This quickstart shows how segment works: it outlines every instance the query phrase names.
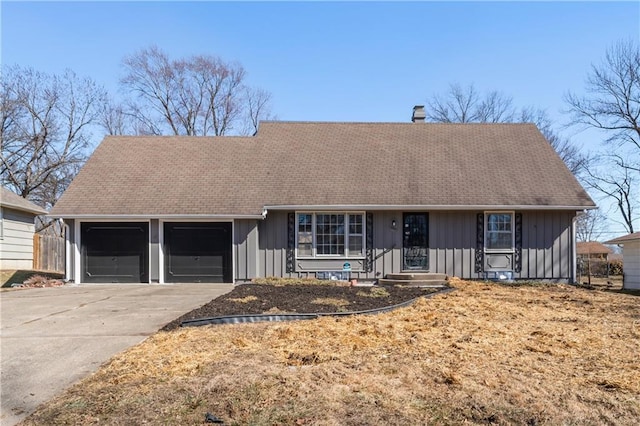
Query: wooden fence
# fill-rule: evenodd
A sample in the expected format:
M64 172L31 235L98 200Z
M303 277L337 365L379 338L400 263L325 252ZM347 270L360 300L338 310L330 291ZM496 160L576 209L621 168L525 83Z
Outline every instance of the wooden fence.
M64 273L65 269L65 240L63 237L52 235L41 235L35 232L33 239L33 248L34 252L33 257L33 269L43 271L54 271Z

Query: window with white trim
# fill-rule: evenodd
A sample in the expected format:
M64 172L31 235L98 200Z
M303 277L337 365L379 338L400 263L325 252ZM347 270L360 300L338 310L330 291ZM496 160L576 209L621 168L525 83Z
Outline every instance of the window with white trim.
M297 257L357 257L365 255L363 248L365 232L363 213L353 213L320 212L316 213L297 213Z
M513 250L514 245L513 218L513 212L489 212L485 214L485 249L488 251Z

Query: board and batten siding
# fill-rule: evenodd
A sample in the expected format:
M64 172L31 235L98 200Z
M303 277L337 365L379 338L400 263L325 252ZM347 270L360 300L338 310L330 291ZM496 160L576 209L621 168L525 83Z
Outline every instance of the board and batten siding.
M632 240L630 241L625 241L623 247L623 258L624 280L624 288L627 289L640 290L640 240Z
M258 254L258 222L254 219L239 219L234 221L234 232L232 250L234 251L235 267L234 276L236 281L249 281L258 276L259 263Z
M402 235L401 226L397 225L397 229L391 229L391 221L395 219L397 224L402 223L402 214L397 212L376 212L373 216L373 255L374 261L373 270L369 272L358 270L358 265L363 264L363 259L307 259L301 260L295 259L295 273L287 272L286 264L287 260L288 230L288 212L282 211L270 211L266 219L258 222L259 237L258 274L262 277L268 277L273 276L290 278L294 277L301 278L315 277L317 271L341 270L343 262L349 261L354 268L351 274L351 278L371 280L382 277L386 274L401 268L401 255Z
M0 260L2 269L33 269L33 241L35 228L34 223L34 215L29 213L11 209L4 207L0 207L2 210L1 214L2 226L2 237L0 240Z
M520 279L570 280L572 276L573 245L572 224L575 211L522 211L522 268L520 273L515 273L513 278ZM429 271L467 279L482 279L484 274L475 272L475 259L477 236L477 214L483 211L430 211L429 216ZM314 277L317 270L328 270L328 261L323 259L306 260L302 263L296 259L296 273L286 273L287 231L287 211L270 211L266 219L258 222L259 237L258 262L258 276L297 277ZM382 278L388 274L402 272L402 229L403 213L399 211L374 211L373 216L373 227L365 232L373 232L373 269L370 273L354 270L351 274L352 278L371 280ZM347 259L331 261L335 271ZM392 228L393 220L397 226Z
M519 279L570 280L572 276L573 245L572 222L575 215L575 211L522 211L522 245L522 267L520 273L514 273L514 278ZM438 211L429 213L430 243L430 272L442 273L467 279L482 279L484 274L475 272L475 258L477 235L477 214L482 212L462 212Z

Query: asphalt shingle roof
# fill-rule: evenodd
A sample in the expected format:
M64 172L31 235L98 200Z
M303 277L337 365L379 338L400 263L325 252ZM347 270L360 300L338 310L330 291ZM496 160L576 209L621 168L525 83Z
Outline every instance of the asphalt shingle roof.
M600 242L592 241L586 242L576 242L576 250L577 254L609 254L613 253L613 250L607 247Z
M341 205L378 206L515 206L577 208L593 207L594 203L533 124L341 123L314 122L262 122L256 137L160 137L154 136L106 137L51 212L53 216L99 215L259 215L265 206L337 206Z
M28 212L37 215L45 214L48 212L46 210L26 199L16 194L8 189L4 187L0 187L0 205L16 210Z
M640 232L635 232L610 240L605 243L610 244L616 244L620 243L621 244L625 242L637 240L640 240Z

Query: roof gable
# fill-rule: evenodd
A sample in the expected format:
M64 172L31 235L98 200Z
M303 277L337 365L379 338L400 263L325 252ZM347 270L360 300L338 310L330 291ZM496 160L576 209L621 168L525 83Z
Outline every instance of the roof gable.
M106 137L52 211L53 215L243 215L259 215L265 206L327 206L350 205L373 206L500 206L578 208L593 207L594 203L534 125L528 124L344 123L295 122L263 122L255 137Z

